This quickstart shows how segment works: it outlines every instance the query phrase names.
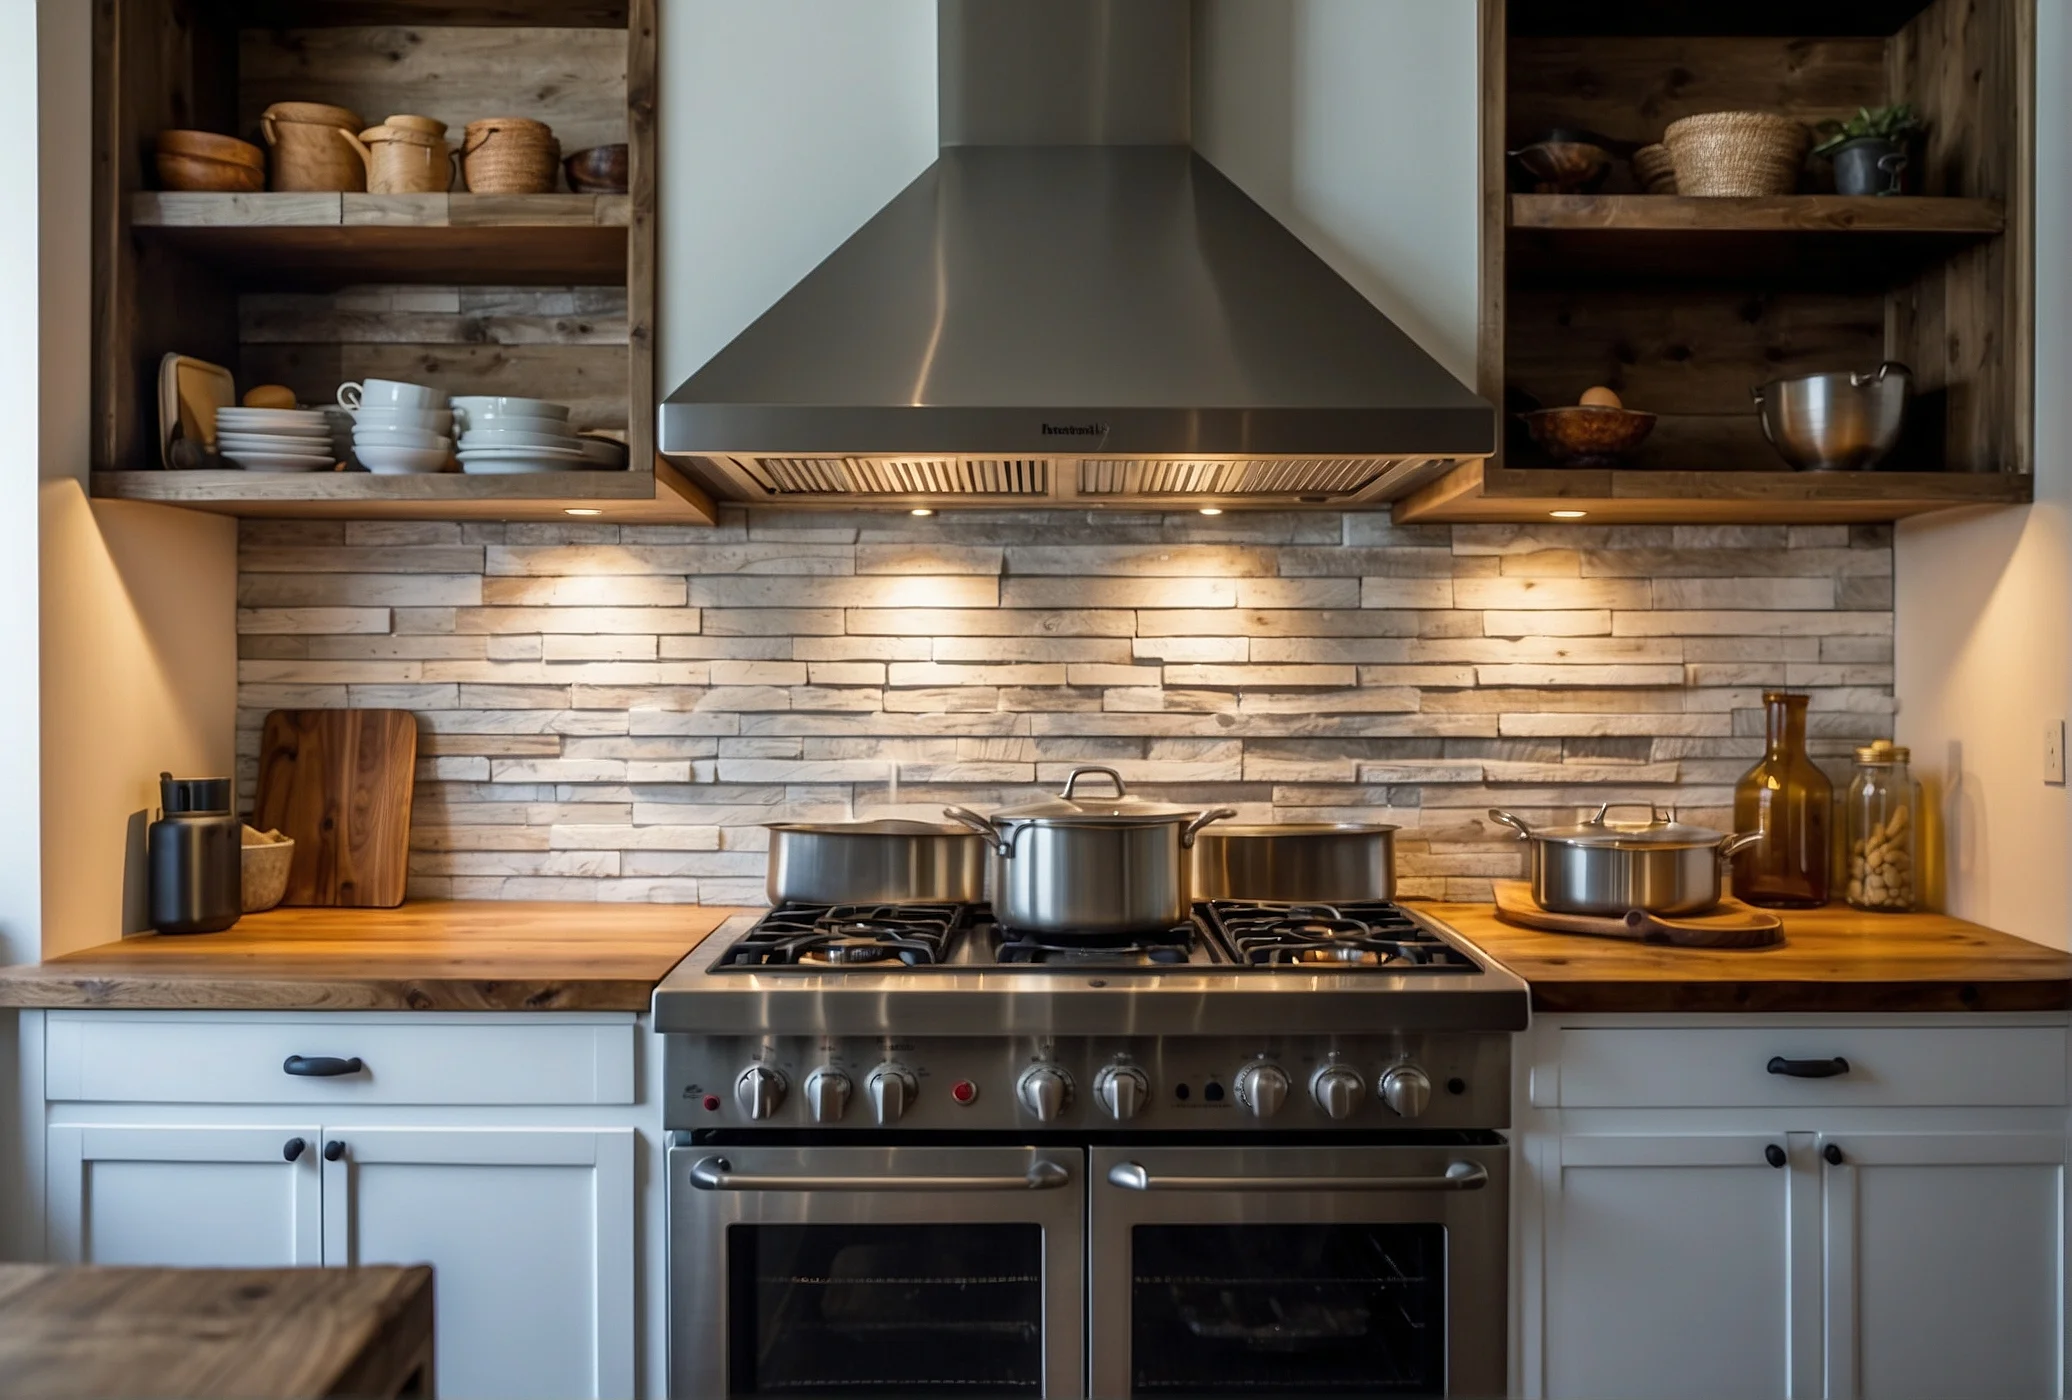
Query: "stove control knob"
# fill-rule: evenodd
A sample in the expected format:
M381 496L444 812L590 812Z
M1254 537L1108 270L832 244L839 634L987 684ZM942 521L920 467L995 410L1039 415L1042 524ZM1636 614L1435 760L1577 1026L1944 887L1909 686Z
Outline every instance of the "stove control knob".
M1094 1091L1098 1101L1111 1117L1119 1121L1126 1121L1135 1118L1149 1095L1148 1081L1143 1071L1129 1064L1118 1062L1102 1069L1095 1080Z
M735 1096L738 1104L751 1120L767 1120L774 1116L785 1097L788 1085L783 1073L769 1066L757 1064L744 1069L736 1081Z
M824 1124L838 1122L844 1117L853 1089L852 1083L847 1075L833 1068L822 1068L814 1071L806 1080L804 1088L811 1116L816 1123Z
M1267 1119L1278 1113L1284 1102L1290 1086L1286 1073L1277 1065L1261 1060L1246 1065L1239 1071L1234 1082L1237 1099L1259 1119Z
M1416 1119L1426 1110L1431 1094L1431 1082L1426 1073L1414 1065L1402 1064L1388 1069L1381 1077L1378 1087L1379 1095L1388 1108L1404 1119Z
M1055 1121L1071 1098L1071 1081L1064 1071L1052 1065L1039 1064L1030 1068L1021 1077L1018 1084L1018 1096L1025 1109L1041 1122Z
M1313 1076L1310 1087L1315 1102L1334 1120L1342 1120L1350 1117L1358 1107L1365 1093L1365 1084L1358 1072L1350 1067L1334 1061L1326 1061Z
M888 1063L873 1070L866 1082L877 1122L881 1126L889 1125L901 1119L917 1092L916 1081L910 1072L898 1065Z

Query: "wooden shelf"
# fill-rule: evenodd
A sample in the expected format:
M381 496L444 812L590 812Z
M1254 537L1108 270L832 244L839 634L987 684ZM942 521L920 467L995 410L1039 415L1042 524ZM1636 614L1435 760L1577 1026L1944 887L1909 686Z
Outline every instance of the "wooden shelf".
M518 26L626 28L629 22L629 0L234 0L233 15L238 27L273 29L355 26Z
M357 472L280 474L233 471L97 471L91 474L91 493L95 498L143 501L241 517L450 520L455 519L566 521L569 508L598 510L602 520L629 523L713 524L718 514L707 493L664 461L653 472L583 472L504 476L473 476L453 473L419 476L380 476Z
M1701 198L1637 194L1563 195L1513 194L1509 202L1511 267L1540 280L1609 274L1619 277L1744 278L1752 275L1793 282L1886 280L1930 265L2006 231L2005 211L1997 201L1960 198L1800 195L1753 198Z
M1512 470L1477 462L1466 464L1394 505L1394 519L1400 523L1545 522L1554 510L1584 510L1583 522L1595 524L1662 523L1874 523L1960 507L2022 504L2032 500L2033 479L2022 473L1921 472L1802 473L1783 471L1676 472L1672 471Z
M615 285L627 281L631 200L625 195L545 194L541 195L305 193L222 194L143 191L130 197L130 225L137 236L223 270L246 290L318 289L365 281L485 285Z
M1665 4L1662 0L1511 0L1513 35L1578 37L1635 35L1756 36L1886 37L1897 33L1924 10L1932 0L1740 0L1730 5Z

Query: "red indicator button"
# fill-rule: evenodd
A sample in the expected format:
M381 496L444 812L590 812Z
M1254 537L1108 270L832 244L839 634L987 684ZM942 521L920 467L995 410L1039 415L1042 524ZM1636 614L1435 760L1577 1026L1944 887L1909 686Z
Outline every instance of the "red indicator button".
M703 1106L706 1111L711 1112L718 1111L721 1106L721 1100L718 1095L708 1094L703 1098Z
M951 1094L955 1102L961 1105L969 1105L978 1097L978 1089L976 1084L968 1080L960 1080L951 1087Z

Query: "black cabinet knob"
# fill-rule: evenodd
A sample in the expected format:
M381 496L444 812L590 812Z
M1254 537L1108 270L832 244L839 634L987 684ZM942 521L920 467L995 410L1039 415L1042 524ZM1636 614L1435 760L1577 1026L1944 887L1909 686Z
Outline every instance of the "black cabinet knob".
M333 1139L326 1142L323 1147L322 1154L324 1160L331 1162L337 1162L345 1153L345 1144L340 1140Z
M335 1077L360 1073L365 1068L361 1058L314 1057L291 1055L284 1061L283 1070L288 1075L302 1077Z
M1844 1161L1844 1155L1839 1146L1833 1143L1828 1143L1823 1147L1821 1155L1829 1165L1840 1166Z
M1769 1165L1774 1168L1784 1168L1787 1163L1787 1156L1785 1151L1780 1145L1770 1144L1764 1148L1764 1156Z
M295 1137L288 1140L283 1146L283 1160L290 1162L296 1161L304 1151L307 1145L304 1139L300 1137Z
M1849 1062L1845 1058L1838 1056L1828 1059L1794 1059L1778 1056L1771 1059L1767 1066L1768 1074L1809 1079L1829 1078L1848 1074L1850 1070Z

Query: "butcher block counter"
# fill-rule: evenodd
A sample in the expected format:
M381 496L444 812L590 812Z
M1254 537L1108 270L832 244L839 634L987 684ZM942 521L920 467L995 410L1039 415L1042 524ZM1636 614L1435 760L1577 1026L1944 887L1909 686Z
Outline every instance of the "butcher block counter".
M1543 1012L2029 1012L2072 1010L2072 956L1941 913L1867 914L1837 904L1811 911L1781 911L1785 940L1778 946L1751 950L1682 948L1532 930L1501 922L1490 904L1419 902L1415 909L1446 925L1531 985L1533 1009Z
M396 909L287 908L246 916L229 931L198 935L142 935L66 954L39 964L0 968L0 1006L55 1008L380 1011L646 1011L654 985L713 929L741 910L700 906L509 902L413 902Z

